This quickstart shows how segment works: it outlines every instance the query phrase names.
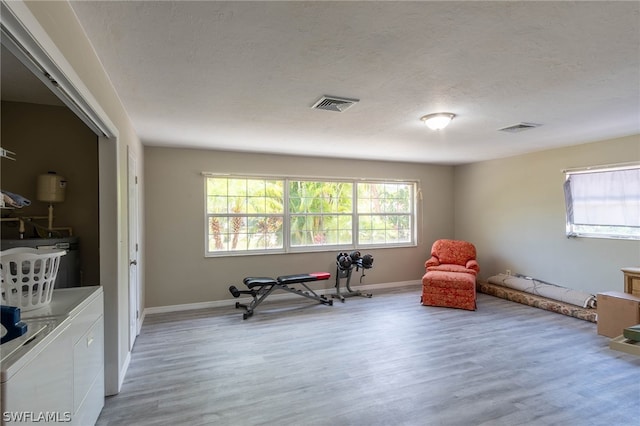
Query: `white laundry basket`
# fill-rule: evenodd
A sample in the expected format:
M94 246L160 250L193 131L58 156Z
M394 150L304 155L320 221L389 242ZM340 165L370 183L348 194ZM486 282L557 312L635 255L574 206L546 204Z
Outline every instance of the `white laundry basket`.
M39 249L23 247L17 247L0 252L0 271L1 301L2 305L6 305L19 307L22 311L30 311L48 305L51 300L61 256L66 255L66 250L56 249Z

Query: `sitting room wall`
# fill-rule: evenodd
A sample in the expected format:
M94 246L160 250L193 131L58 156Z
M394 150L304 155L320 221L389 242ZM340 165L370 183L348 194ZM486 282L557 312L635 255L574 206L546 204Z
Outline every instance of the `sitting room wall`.
M623 290L623 267L637 266L640 261L640 241L585 238L569 238L565 237L564 169L636 161L640 160L639 135L538 152L530 154L454 167L455 238L472 241L476 246L481 267L479 278L484 279L507 270L537 278L544 281L592 293Z
M204 253L204 179L201 172L327 177L398 179L419 180L425 196L418 199L418 243L416 247L365 250L376 258L374 270L366 276L363 284L414 282L418 286L431 245L436 239L452 237L453 233L453 167L407 163L384 162L353 159L330 159L189 149L180 149L145 146L145 185L146 284L145 307L150 308L231 299L228 289L230 285L242 286L242 278L249 276L273 276L324 271L332 273L332 279L314 284L314 289L333 289L334 282L336 251L288 254L239 256L205 258Z

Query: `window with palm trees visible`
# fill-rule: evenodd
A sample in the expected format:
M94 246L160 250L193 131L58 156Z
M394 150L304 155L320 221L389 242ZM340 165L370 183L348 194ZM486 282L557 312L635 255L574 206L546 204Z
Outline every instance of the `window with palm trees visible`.
M413 200L414 184L408 183L388 183L366 182L357 184L358 236L358 244L363 245L381 245L413 243L413 217L414 205Z
M257 250L283 250L283 237L284 205L284 180L251 178L229 178L223 177L217 178L207 177L206 182L207 187L206 198L208 226L207 252L214 253L239 251L243 252Z
M353 184L349 182L305 181L289 181L289 207L290 243L292 247L353 245Z
M383 246L406 246L415 244L415 182L365 182L346 179L334 180L213 176L206 176L207 255L242 253L264 253L305 251Z

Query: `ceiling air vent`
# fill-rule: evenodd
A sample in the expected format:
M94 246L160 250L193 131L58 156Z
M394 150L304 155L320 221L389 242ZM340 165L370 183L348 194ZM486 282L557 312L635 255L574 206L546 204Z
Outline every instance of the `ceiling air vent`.
M541 126L541 124L523 122L518 124L500 129L498 130L510 133L516 133L524 131Z
M316 109L338 112L343 112L352 106L360 100L356 99L352 99L329 96L325 95L320 98L311 108Z

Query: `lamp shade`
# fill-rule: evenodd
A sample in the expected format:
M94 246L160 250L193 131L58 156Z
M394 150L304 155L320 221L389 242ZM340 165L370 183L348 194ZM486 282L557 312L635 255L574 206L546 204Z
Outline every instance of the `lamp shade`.
M54 172L50 172L46 174L39 175L37 181L37 196L36 194L37 200L51 203L58 202L63 202L65 198L66 181L64 177L58 175Z
M426 115L420 118L430 129L435 130L440 130L446 127L456 115L452 113L435 113L433 114Z

